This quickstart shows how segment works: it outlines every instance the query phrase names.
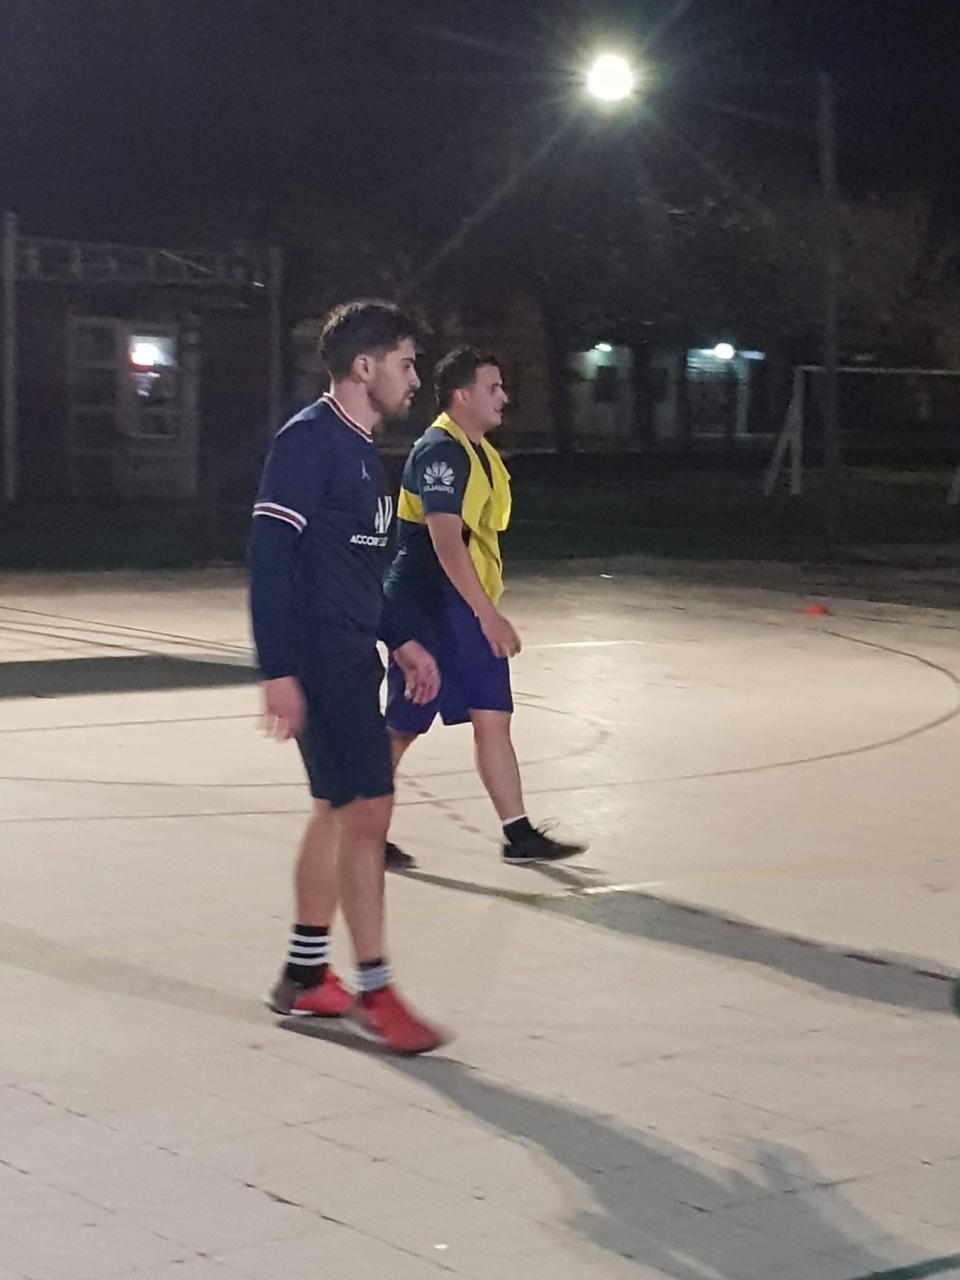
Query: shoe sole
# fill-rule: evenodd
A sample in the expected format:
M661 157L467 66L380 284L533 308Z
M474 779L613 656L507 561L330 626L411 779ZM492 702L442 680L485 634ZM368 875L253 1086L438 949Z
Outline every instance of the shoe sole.
M278 1016L284 1017L305 1018L341 1019L347 1016L347 1011L340 1013L320 1013L309 1010L300 1010L292 1008L283 1008L277 1005L270 996L263 998L263 1003L267 1009Z
M515 865L519 866L539 864L548 865L558 862L566 861L581 855L586 852L586 848L578 848L570 852L548 857L529 857L523 858L502 856L502 862L506 865Z
M381 1048L384 1052L401 1057L414 1057L437 1050L449 1042L451 1037L447 1036L439 1038L433 1045L420 1049L400 1049L392 1047L384 1038L370 1028L354 1014L349 1013L344 1015L344 1019L356 1032L362 1039Z

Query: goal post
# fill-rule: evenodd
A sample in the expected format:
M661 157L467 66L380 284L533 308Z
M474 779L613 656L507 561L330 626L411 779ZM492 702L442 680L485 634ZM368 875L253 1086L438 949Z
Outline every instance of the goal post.
M841 392L842 431L868 453L888 449L903 450L909 443L909 432L937 440L938 453L950 447L956 468L945 499L952 505L960 505L960 370L846 365L838 369ZM822 389L823 365L801 365L794 368L790 397L783 423L763 479L763 492L769 498L786 470L789 492L796 496L803 492L805 454L810 455L811 423L819 407L817 392Z

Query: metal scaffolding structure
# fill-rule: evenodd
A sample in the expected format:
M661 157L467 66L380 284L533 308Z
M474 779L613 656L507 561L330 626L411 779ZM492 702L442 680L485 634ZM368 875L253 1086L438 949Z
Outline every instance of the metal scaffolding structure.
M22 287L38 283L64 286L167 287L178 289L222 289L264 294L267 303L270 333L269 349L270 419L274 425L280 416L282 392L282 254L272 247L258 253L214 251L182 251L111 244L86 243L20 235L16 214L8 213L4 216L2 258L2 335L3 423L2 446L4 503L14 504L19 494L19 419L18 306Z

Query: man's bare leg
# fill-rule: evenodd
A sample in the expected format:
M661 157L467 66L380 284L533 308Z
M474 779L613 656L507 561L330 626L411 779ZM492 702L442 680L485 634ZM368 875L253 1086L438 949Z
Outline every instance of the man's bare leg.
M420 735L403 733L390 729L389 736L392 768L396 771L405 753Z
M315 800L313 813L301 842L294 876L296 921L304 925L331 928L337 907L337 864L336 855L338 835L337 819L328 801Z
M353 943L356 960L361 965L384 959L385 949L383 897L384 891L384 867L383 854L393 803L392 795L371 799L358 799L340 809L336 814L337 832L336 878L342 911Z
M340 899L359 965L385 959L383 892L384 886L383 848L392 808L392 796L380 798L357 800L335 811L328 801L315 800L313 815L302 839L294 875L296 918L285 974L286 982L317 989L310 996L300 999L298 1011L326 1012L328 993L318 987L325 974L330 931ZM274 1007L298 1002L289 990L275 990ZM330 993L337 1012L345 1012L350 1003ZM316 1004L315 1011L301 1006Z
M389 736L392 768L395 775L400 762L407 751L420 735L404 733L389 729ZM407 870L417 865L415 859L390 840L385 842L385 865L387 869L396 870Z
M384 905L384 847L392 809L392 796L357 800L338 810L337 865L341 907L352 939L357 964L359 996L353 1012L354 1021L362 1030L393 1051L403 1054L428 1052L442 1044L445 1038L442 1032L423 1021L409 1010L396 994L386 956Z
M315 800L312 815L301 841L294 874L295 917L284 971L267 1000L271 1008L281 1014L311 1014L317 1016L341 1016L351 1008L352 1002L348 993L328 968L329 935L337 911L337 845L339 826L335 812L327 801Z
M508 822L524 815L522 786L518 764L511 736L511 713L502 711L479 710L470 712L474 735L476 765L478 774L502 823Z
M585 845L561 841L531 824L525 812L521 777L511 735L511 712L476 710L471 712L474 734L477 771L503 825L504 837L503 854L505 863L517 865L560 861L584 852Z

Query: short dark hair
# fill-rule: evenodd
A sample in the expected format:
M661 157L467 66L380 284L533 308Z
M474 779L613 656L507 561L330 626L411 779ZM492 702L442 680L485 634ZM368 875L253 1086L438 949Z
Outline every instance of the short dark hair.
M320 335L319 352L330 375L335 378L344 377L349 374L355 360L360 354L382 355L393 350L405 339L421 340L421 327L418 321L391 302L377 299L361 299L342 304L331 311L324 321Z
M500 362L497 356L489 353L483 354L478 348L471 346L460 346L447 353L440 361L436 367L434 378L437 403L441 410L445 411L449 408L455 391L468 388L473 385L479 369L486 366L500 367Z

